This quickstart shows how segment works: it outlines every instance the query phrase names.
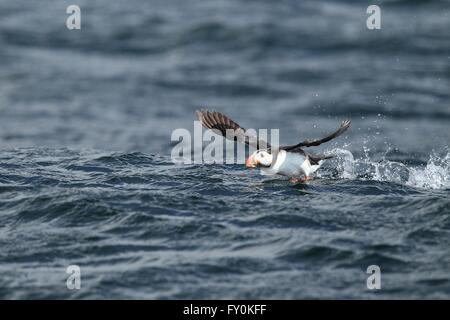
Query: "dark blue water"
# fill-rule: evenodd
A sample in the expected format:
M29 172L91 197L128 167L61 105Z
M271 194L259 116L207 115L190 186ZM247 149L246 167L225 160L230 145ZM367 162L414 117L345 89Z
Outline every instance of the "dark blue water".
M370 31L366 28L366 1L228 1L76 1L82 12L82 30L70 31L65 28L66 8L73 1L0 1L0 298L375 298L450 298L450 43L450 4L446 1L377 1L382 11L382 30ZM346 135L316 150L335 154L308 184L294 184L281 177L265 177L240 165L174 165L170 159L172 131L177 128L193 129L194 111L202 106L222 111L247 128L280 128L281 143L293 143L322 135L335 128L341 119L351 118L352 126ZM367 267L374 264L381 267L381 290L373 291L366 289ZM81 290L66 289L66 269L70 264L81 267Z

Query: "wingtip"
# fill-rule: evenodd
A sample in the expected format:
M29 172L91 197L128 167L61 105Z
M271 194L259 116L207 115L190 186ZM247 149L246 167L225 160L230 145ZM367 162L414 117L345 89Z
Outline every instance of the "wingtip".
M196 114L200 113L202 114L206 114L214 112L215 111L208 110L210 109L202 108L201 109L197 109L196 112Z
M195 112L197 117L199 121L202 121L205 115L207 115L211 112L207 109L202 109L204 108L197 110Z
M201 110L196 110L195 112L196 116L199 121L202 121L203 113L203 111Z

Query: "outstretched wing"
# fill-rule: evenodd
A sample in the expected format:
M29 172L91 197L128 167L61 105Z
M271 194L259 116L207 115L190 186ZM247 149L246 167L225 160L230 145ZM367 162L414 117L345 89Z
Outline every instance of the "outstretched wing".
M221 135L231 140L237 141L256 148L256 149L263 148L270 148L269 144L263 140L257 138L257 136L247 133L246 129L245 129L229 118L223 114L215 111L202 110L196 111L197 119L207 128L213 130L218 130Z
M311 140L306 140L297 144L293 145L284 146L280 147L280 149L293 152L298 151L303 147L307 147L318 146L323 143L327 142L339 136L343 133L349 128L350 124L350 120L346 120L342 122L340 126L336 131L329 135L321 139Z

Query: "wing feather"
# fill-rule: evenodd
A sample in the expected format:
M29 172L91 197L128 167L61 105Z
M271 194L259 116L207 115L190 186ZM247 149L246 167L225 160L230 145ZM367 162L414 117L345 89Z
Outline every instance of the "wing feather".
M196 111L197 118L207 129L218 130L220 134L226 138L231 138L227 136L227 130L234 130L234 135L233 140L237 141L256 148L259 149L260 146L265 146L266 148L270 148L269 144L263 140L259 139L254 135L247 133L247 130L242 127L231 119L220 112L204 110L199 110L201 111Z
M302 147L307 147L318 146L335 138L336 138L345 132L349 127L352 121L348 120L344 120L336 131L329 135L321 139L310 140L306 140L294 145L283 146L279 148L281 149L293 152L299 151Z

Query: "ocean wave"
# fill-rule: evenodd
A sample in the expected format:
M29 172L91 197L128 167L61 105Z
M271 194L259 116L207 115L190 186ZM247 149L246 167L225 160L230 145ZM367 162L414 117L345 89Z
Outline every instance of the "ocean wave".
M448 248L449 206L447 187L449 156L433 154L428 162L416 161L402 154L407 161L375 161L370 156L357 158L346 148L332 150L337 156L321 169L318 177L308 183L293 185L282 177L265 177L240 165L174 165L166 155L48 148L35 148L4 150L0 155L0 237L2 270L9 270L13 264L15 271L3 272L4 283L14 294L0 292L1 297L33 297L38 287L28 285L25 291L21 289L26 283L20 279L38 279L48 277L49 288L39 287L40 297L68 297L58 272L48 276L48 270L61 269L68 263L80 263L89 286L96 289L87 291L79 297L106 298L136 296L150 298L199 298L205 295L221 297L332 297L343 293L329 289L325 292L292 286L292 279L308 277L309 288L317 288L332 280L334 287L348 287L347 297L355 297L364 294L348 279L336 280L330 270L348 275L364 271L369 264L379 264L400 284L404 279L402 272L421 274L429 265L426 261L442 259ZM421 278L434 294L441 295L449 278L439 273L437 277L429 276ZM265 290L269 286L275 289L254 295L237 284L256 282ZM386 297L410 296L407 292L394 290L385 292ZM128 293L110 291L118 286L128 288ZM198 291L199 280L207 291ZM137 278L146 278L145 282L137 285ZM443 259L441 270L448 267ZM426 253L416 256L417 249Z

